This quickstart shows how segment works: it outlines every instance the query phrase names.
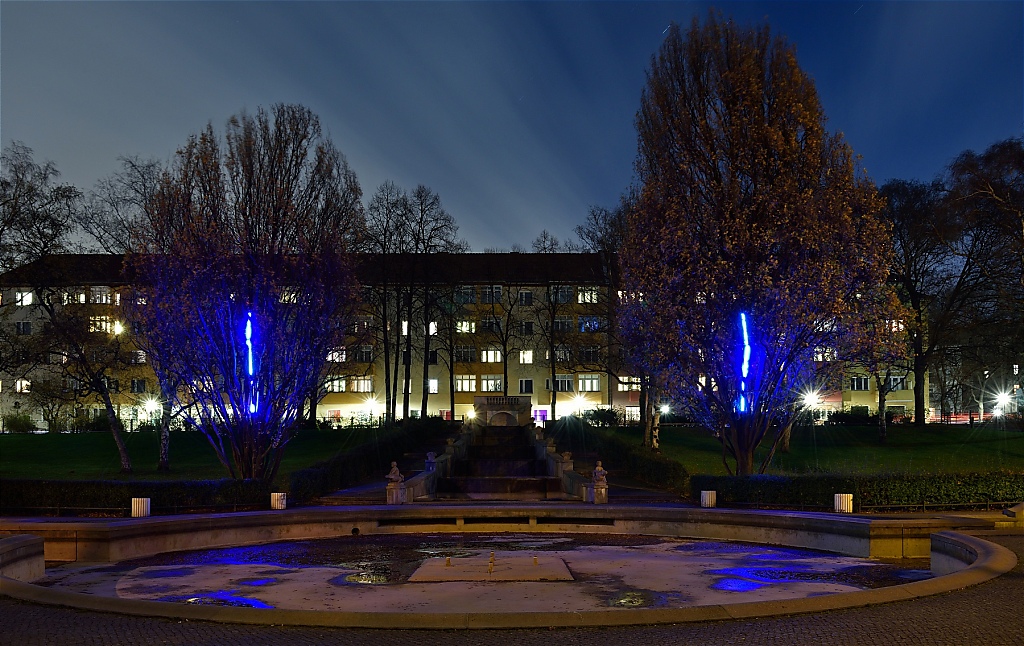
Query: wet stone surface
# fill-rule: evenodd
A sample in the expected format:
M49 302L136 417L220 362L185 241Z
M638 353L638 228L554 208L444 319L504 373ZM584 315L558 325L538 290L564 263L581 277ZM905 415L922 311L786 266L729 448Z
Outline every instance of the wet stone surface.
M98 567L65 566L49 569L44 584L93 594L196 604L318 610L444 612L545 611L582 611L602 609L665 608L804 597L905 583L929 577L926 561L894 564L790 548L630 535L474 534L355 536L166 554ZM492 551L497 559L538 554L563 560L573 581L520 582L410 582L408 577L428 559L486 558Z

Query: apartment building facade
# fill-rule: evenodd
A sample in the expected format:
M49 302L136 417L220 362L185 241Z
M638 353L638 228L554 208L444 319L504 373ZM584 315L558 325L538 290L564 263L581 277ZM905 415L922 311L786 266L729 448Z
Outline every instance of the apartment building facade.
M348 326L347 342L329 353L315 411L317 419L340 425L378 421L392 406L396 418L427 415L459 420L472 415L474 397L481 395L530 396L533 417L540 422L611 406L634 418L639 414L640 380L626 368L615 336L617 295L613 259L586 253L440 253L355 257L355 273L361 288L361 301ZM0 415L28 414L41 429L104 414L106 403L85 380L103 378L111 403L129 430L164 414L159 383L144 351L134 344L134 329L122 312L122 300L130 297L121 255L58 255L0 275L0 322L14 346L47 348L16 368L0 374ZM878 409L874 380L852 371L840 392L825 393L810 406L821 419L831 410ZM96 364L92 373L80 374L48 335L55 329L43 301L64 318L76 318ZM913 386L908 375L890 391L887 403L913 413Z

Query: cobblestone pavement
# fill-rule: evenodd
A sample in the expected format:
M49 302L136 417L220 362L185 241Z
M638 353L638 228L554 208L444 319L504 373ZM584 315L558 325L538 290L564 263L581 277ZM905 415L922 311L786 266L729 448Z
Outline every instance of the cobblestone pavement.
M425 631L305 628L236 625L131 617L28 604L0 597L0 642L18 646L51 645L177 644L192 646L225 646L235 644L302 645L332 644L416 646L420 644L525 646L617 644L642 644L646 646L694 644L744 644L856 646L867 645L962 645L979 646L1024 645L1024 531L984 536L1013 550L1019 558L1015 570L987 583L964 590L932 597L863 608L747 621L589 629Z

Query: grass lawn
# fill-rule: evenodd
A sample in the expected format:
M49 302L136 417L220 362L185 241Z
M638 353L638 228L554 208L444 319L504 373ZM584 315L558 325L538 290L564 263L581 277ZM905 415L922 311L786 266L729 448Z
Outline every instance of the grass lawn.
M962 473L1006 470L1024 472L1024 431L1000 430L990 425L970 427L965 425L929 425L924 428L901 426L889 426L887 444L879 445L877 427L819 426L794 430L790 454L777 452L768 472L778 474L815 472L838 473ZM725 474L719 442L704 432L682 427L663 427L660 435L662 451L665 455L682 463L690 473ZM627 428L615 431L633 436L639 443L640 429ZM767 452L763 447L757 454L757 465Z
M135 472L129 475L121 474L117 448L110 433L98 433L24 435L18 434L0 434L0 477L12 479L125 480L176 480L217 479L230 477L217 460L213 450L199 432L172 432L170 442L171 472L161 473L156 470L159 447L157 432L124 433L124 437ZM332 456L337 452L371 440L375 431L356 428L333 431L300 431L287 446L275 483L282 486L286 484L290 473Z

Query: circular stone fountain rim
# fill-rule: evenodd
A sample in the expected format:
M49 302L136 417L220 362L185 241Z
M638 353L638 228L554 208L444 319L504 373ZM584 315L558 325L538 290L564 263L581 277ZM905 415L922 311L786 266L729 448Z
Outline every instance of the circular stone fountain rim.
M28 524L35 534L51 534L49 541L58 541L59 536L87 539L114 544L124 541L154 545L154 538L174 533L174 527L192 527L191 535L213 534L233 526L265 537L259 541L234 541L231 545L266 543L281 540L309 538L301 529L288 536L287 528L302 528L312 521L324 526L374 523L374 534L405 533L472 533L512 531L539 533L636 533L683 538L710 538L692 531L666 532L629 531L640 523L663 529L666 523L691 530L715 521L713 527L734 529L747 527L793 531L802 526L838 538L857 536L870 543L872 536L910 527L943 545L946 555L969 564L962 570L930 579L876 589L794 599L668 609L614 609L579 612L438 613L357 612L200 606L99 596L56 589L0 577L0 593L27 601L123 614L250 624L272 624L341 627L417 629L567 627L655 624L751 618L849 608L916 598L951 591L995 578L1016 566L1016 556L1005 547L971 536L943 530L951 525L932 519L893 520L794 512L742 512L674 507L612 507L504 506L432 507L427 515L413 508L366 507L328 510L319 509L98 521L0 520L0 530L7 532ZM570 522L538 524L537 518L571 520L568 516L588 522L612 519L613 525L582 525L574 532ZM496 530L486 522L465 524L466 519L502 520L527 517L527 522ZM424 521L446 519L454 510L464 522L436 527ZM227 545L191 545L153 550L149 554ZM749 542L821 549L817 546L733 538ZM273 537L266 534L268 527L279 528Z

